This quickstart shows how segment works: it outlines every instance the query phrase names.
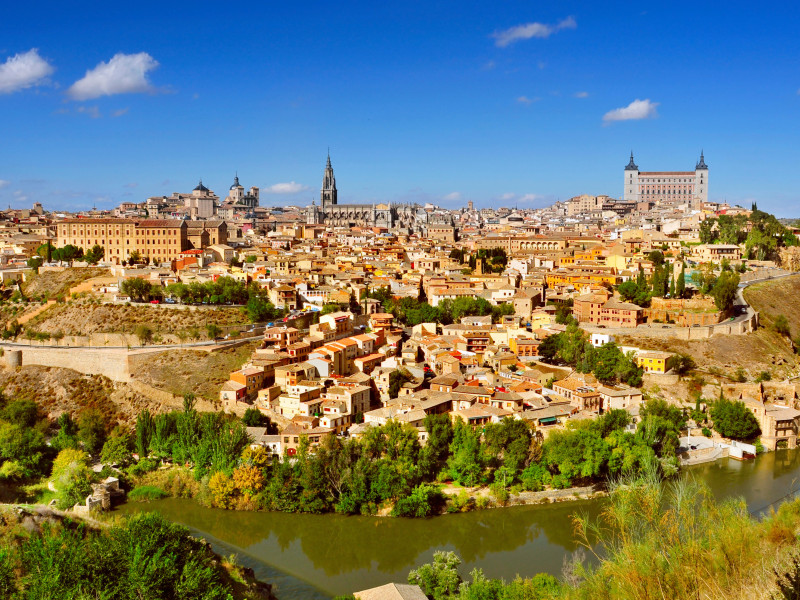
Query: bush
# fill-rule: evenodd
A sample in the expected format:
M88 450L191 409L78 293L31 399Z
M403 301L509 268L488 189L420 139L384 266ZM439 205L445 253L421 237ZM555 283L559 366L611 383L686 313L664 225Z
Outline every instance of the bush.
M156 486L140 486L133 489L128 495L128 501L144 502L161 499L168 496L167 492Z
M710 415L714 423L714 428L722 435L729 438L742 440L751 438L759 432L759 423L751 411L740 401L731 401L721 396L711 408Z
M442 504L444 499L438 487L433 485L422 483L414 488L408 497L401 498L397 501L392 511L392 516L419 517L427 517L434 513Z
M773 324L774 331L780 335L787 337L791 337L791 333L789 324L788 319L782 314L777 316Z
M703 427L701 431L704 436L708 438L712 437L712 433L711 430L706 427Z

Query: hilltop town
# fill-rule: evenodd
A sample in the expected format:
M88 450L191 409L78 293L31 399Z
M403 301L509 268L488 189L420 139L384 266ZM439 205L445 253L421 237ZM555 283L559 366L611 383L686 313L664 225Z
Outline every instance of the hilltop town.
M7 385L25 386L13 371L38 365L107 378L118 389L115 404L166 410L180 406L182 394L194 393L205 408L238 414L257 409L265 419L247 431L254 442L278 456L294 456L305 441L313 449L330 436L358 437L391 421L412 425L424 445L426 416L444 414L471 427L522 419L543 437L575 420L594 419L614 408L628 412L634 430L642 403L657 396L692 413L687 433L713 439L705 445L683 444L681 458L688 462L729 452L730 437L711 429L705 405L719 394L745 402L757 419L763 448L795 447L800 414L796 407L794 337L800 333L792 308L776 306L763 315L747 299L764 285L794 284L791 274L800 267L796 229L759 210L708 201L709 168L702 153L693 171L640 171L632 154L624 170L623 198L583 195L543 208L443 208L431 205L340 204L330 155L325 165L319 205L280 208L259 206L259 188L242 186L237 175L224 199L200 183L190 192L124 203L112 211L50 212L37 203L29 210L11 209L0 213L0 250ZM123 422L136 413L119 409Z

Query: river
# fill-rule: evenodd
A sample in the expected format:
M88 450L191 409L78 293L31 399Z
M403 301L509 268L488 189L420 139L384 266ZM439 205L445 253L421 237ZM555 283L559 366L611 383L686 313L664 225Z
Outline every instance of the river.
M482 568L487 576L513 579L516 575L531 576L540 571L560 575L564 560L576 550L570 516L578 512L598 513L602 500L578 501L547 505L512 507L441 516L428 519L405 519L354 516L240 512L204 508L189 500L167 499L146 504L130 503L118 508L126 513L155 509L171 520L186 525L196 534L206 538L222 554L236 553L240 564L253 568L258 578L273 583L280 600L318 600L388 583L405 581L409 570L431 560L435 550L455 550L463 560L461 571L465 575L476 566ZM800 487L800 451L780 450L747 462L726 459L689 468L687 472L705 481L718 499L736 496L744 497L753 513L761 513L788 497Z

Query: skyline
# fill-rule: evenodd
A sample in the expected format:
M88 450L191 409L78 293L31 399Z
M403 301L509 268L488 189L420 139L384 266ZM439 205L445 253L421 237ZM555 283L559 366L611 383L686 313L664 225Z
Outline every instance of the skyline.
M315 4L301 13L290 6L252 6L233 10L213 4L161 6L146 2L133 7L75 10L55 3L7 8L0 49L0 206L24 207L38 200L50 209L77 210L192 190L199 179L224 198L236 172L244 186L260 186L264 206L317 203L328 145L342 202L429 202L453 209L473 200L477 207L505 205L536 208L583 193L621 198L623 169L632 149L641 170L691 170L703 149L712 173L709 199L747 206L753 201L779 216L800 216L799 153L795 143L800 101L796 7L777 7L768 14L748 6L731 5L724 13L687 3L638 12L621 3L599 6L575 1L544 7L515 3L489 7L447 3L432 7L353 5L339 12L329 4Z

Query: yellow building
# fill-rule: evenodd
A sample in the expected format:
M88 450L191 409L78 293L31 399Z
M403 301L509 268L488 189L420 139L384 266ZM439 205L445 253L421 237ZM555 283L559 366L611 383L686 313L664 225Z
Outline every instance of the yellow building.
M643 368L646 373L664 374L668 369L668 362L672 355L671 353L658 351L642 351L637 354L635 358L637 365Z

